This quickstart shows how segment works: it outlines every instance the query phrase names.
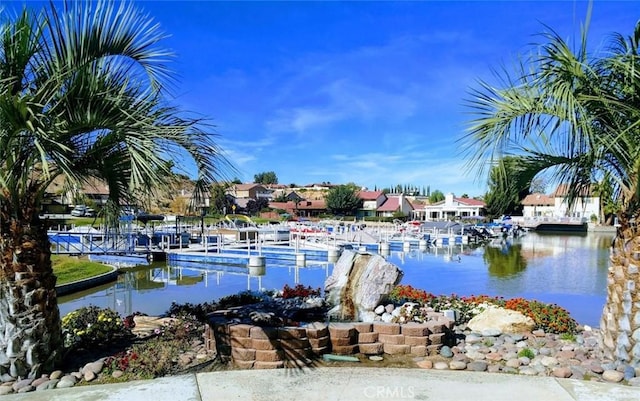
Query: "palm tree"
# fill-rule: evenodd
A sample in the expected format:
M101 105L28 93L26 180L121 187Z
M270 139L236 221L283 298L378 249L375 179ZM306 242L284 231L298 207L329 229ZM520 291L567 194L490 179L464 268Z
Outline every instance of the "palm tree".
M471 93L468 106L475 115L463 140L468 142L470 167L476 168L483 174L487 167L506 156L518 156L532 167L560 182L569 183L568 202L576 201L591 184L608 176L612 184L613 198L621 207L618 217L620 225L612 246L606 302L601 320L602 344L605 358L624 363L640 363L640 274L638 269L640 256L640 229L638 225L640 193L640 56L638 49L640 38L640 22L629 38L614 33L612 43L604 55L592 54L587 50L587 24L575 49L551 30L542 35L546 43L534 49L529 57L521 59L514 73L508 72L499 73L500 88L481 82Z
M199 204L207 189L229 166L216 144L210 127L204 121L187 117L179 110L167 104L166 86L172 83L172 75L166 64L173 56L160 45L163 35L153 20L128 4L86 1L69 3L57 8L53 4L40 11L27 8L11 17L5 10L0 27L0 376L34 377L56 365L61 359L62 337L46 225L38 215L46 188L57 177L64 177L70 188L77 188L88 179L101 179L109 185L109 210L116 210L121 201L149 191L169 173L166 161L176 154L193 159L198 169L194 203ZM111 213L108 222L115 223L115 214Z

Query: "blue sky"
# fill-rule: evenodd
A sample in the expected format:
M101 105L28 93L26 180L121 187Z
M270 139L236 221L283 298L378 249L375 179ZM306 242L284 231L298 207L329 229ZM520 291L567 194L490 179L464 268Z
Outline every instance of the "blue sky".
M174 102L182 108L210 117L217 128L219 143L238 170L237 178L250 183L256 173L274 170L281 184L327 182L338 184L352 182L372 189L404 184L473 196L485 194L485 180L465 170L459 142L470 117L464 103L469 89L479 79L492 81L491 69L511 65L517 56L531 51L530 43L540 42L545 23L566 38L578 37L589 4L584 1L538 1L300 2L137 1L137 5L158 21L169 36L165 44L178 55L173 66L180 79L173 92ZM640 15L640 5L636 2L595 1L590 30L591 46L601 46L612 31L630 35Z

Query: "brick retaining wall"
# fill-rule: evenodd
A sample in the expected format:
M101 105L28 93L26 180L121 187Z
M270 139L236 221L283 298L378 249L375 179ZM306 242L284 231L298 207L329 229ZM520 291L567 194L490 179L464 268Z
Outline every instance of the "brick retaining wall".
M452 329L455 322L439 314L426 323L409 323L405 324L377 322L329 323L315 322L302 327L275 327L233 323L224 318L213 316L205 334L206 345L209 350L215 349L222 360L231 362L237 367L245 369L263 369L308 366L316 359L327 353L346 355L361 354L366 355L395 354L406 354L416 356L424 356L437 354L443 345L451 345L453 341Z

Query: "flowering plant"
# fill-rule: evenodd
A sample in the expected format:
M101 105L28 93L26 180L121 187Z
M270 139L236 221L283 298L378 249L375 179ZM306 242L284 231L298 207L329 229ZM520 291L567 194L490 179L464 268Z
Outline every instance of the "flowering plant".
M409 285L396 285L390 292L387 296L389 301L397 305L406 303L407 302L415 302L424 305L432 301L435 297L434 295L423 290L417 289Z
M321 292L321 288L313 289L311 286L305 287L301 284L297 284L296 286L292 288L287 284L285 284L282 293L282 298L285 299L301 297L302 298L306 298L310 296L320 296Z
M542 329L546 332L555 333L575 333L577 326L577 322L570 316L569 312L557 305L553 304L547 304L534 300L526 300L522 298L514 298L506 301L505 308L518 311L532 318L536 324L536 328Z
M445 295L436 296L423 290L417 289L409 285L396 285L388 295L388 300L398 305L408 302L415 302L423 306L429 307L438 312L449 310L457 311L456 324L466 323L483 311L490 305L497 306L517 311L532 318L536 327L550 333L575 333L578 324L565 309L553 304L547 304L533 300L526 300L522 298L515 298L506 300L502 297L494 297L486 295L474 295L463 297L453 294L449 296Z
M83 346L99 344L107 342L117 335L125 334L128 330L125 328L122 320L118 313L108 308L103 309L96 306L88 306L76 310L69 313L62 318L62 328L65 347Z
M198 321L198 320L194 315L184 314L179 315L172 315L170 320L165 321L162 326L156 329L154 334L164 337L165 340L184 339L195 339L201 337L204 332L204 325Z

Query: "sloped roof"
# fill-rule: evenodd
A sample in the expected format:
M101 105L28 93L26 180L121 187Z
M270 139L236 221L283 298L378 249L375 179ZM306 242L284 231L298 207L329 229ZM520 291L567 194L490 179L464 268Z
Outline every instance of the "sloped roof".
M379 207L378 207L377 211L382 212L393 212L399 209L399 197L390 197Z
M235 184L235 190L240 191L247 191L254 188L259 187L264 188L261 184L251 183L249 184Z
M277 209L290 210L296 210L294 209L303 210L322 210L326 209L326 204L324 200L301 200L296 207L296 203L294 201L280 202L269 202L269 207Z
M556 203L553 198L547 195L539 193L534 193L526 196L522 201L522 205L527 206L552 206Z
M359 191L357 194L358 198L359 198L366 201L367 200L377 200L384 193L381 191Z
M486 206L485 202L480 200L469 198L454 198L454 202L455 201L464 205L471 206L478 206L482 207Z
M297 209L302 210L317 210L326 209L326 205L324 200L304 200L300 202L299 202L297 206ZM294 206L295 208L295 204L294 202Z
M566 197L569 191L568 190L570 186L565 183L561 183L563 184L559 184L554 192L551 196L554 197ZM588 187L583 187L582 192L581 190L580 196L591 196L591 192L592 192L591 186L586 186Z

